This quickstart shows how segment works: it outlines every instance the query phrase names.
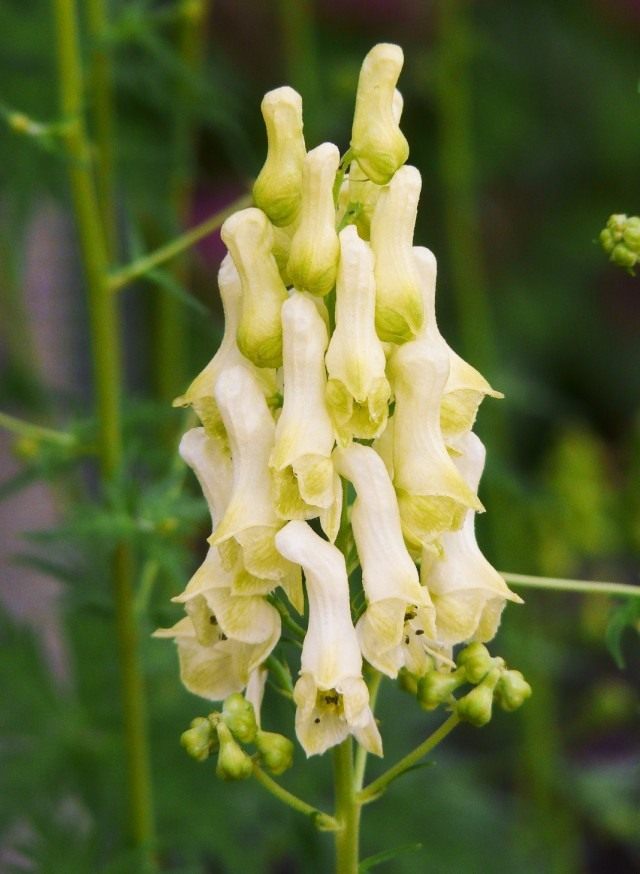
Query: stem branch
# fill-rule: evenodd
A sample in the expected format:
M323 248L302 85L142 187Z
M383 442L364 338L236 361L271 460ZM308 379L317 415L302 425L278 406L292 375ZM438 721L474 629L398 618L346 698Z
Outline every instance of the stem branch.
M569 591L600 594L612 596L640 597L640 586L613 582L591 581L544 577L501 572L504 579L516 587L521 586L525 587L561 591Z
M268 775L258 764L254 762L254 776L263 787L283 803L312 819L319 830L336 831L339 827L338 822L330 815L309 804L285 789Z

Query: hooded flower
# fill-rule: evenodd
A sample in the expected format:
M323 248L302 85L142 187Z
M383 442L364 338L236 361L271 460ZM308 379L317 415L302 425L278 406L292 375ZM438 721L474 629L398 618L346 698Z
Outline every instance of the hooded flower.
M235 577L234 590L237 594L265 594L279 584L284 587L297 610L302 608L299 570L279 556L274 543L275 534L282 524L275 511L268 462L274 444L275 424L255 378L243 367L237 366L222 372L215 386L215 398L228 434L233 465L233 478L230 498L223 517L210 539L211 544L220 548L227 567L231 567L238 558L237 546L241 548L241 558L248 574Z
M362 579L367 601L367 608L357 624L358 639L364 656L375 668L394 678L409 656L406 623L413 622L411 635L431 639L435 636L435 615L428 592L419 582L418 571L404 544L397 501L392 483L382 460L373 448L353 443L349 448L335 451L335 459L337 471L354 485L357 495L351 514L351 523L362 571Z
M325 296L335 285L339 253L339 242L335 227L336 217L333 196L333 186L340 159L338 148L333 143L324 143L308 153L304 161L302 183L302 201L300 215L291 243L287 269L288 277L297 290Z
M378 335L382 340L397 343L403 343L415 338L424 321L423 298L413 252L413 236L422 181L419 171L415 167L404 166L397 171L388 185L381 190L371 222L370 239L375 261L376 301L376 327Z
M254 184L253 193L255 204L264 211L274 225L283 226L291 224L297 217L300 208L302 171L306 151L303 132L302 101L300 95L287 85L271 91L264 96L261 106L267 134L268 148L266 161Z
M331 458L335 438L325 399L326 379L324 356L328 340L326 327L313 299L295 291L282 308L284 376L284 403L276 428L274 448L271 453L270 464L273 469L276 511L282 519L309 519L319 516L325 532L334 541L339 526L342 494L339 476L335 471Z
M420 281L425 313L424 326L420 335L426 339L434 348L445 349L449 359L449 372L442 396L440 414L441 429L446 443L450 446L473 427L479 406L486 395L502 399L502 393L494 390L479 372L452 350L440 333L436 322L435 301L437 263L433 254L429 249L422 247L414 247L413 254Z
M370 180L380 185L387 184L395 172L408 159L409 149L407 141L400 129L393 104L395 89L403 64L403 51L398 45L380 43L373 47L364 59L359 78L352 131L351 148L359 165Z
M443 534L441 539L442 557L426 556L422 568L422 582L429 588L436 610L437 637L450 646L471 640L486 642L493 638L499 625L501 614L507 600L522 604L521 599L509 589L501 576L493 568L482 554L477 544L474 531L475 513L470 510L466 514L461 530ZM480 439L474 433L468 433L460 443L461 454L454 462L470 488L477 489L484 465L485 451Z
M326 362L329 378L327 385L327 401L339 441L344 446L354 437L369 439L378 436L384 428L387 420L390 388L385 375L385 357L384 350L375 330L375 284L373 272L373 257L369 245L359 238L355 226L349 225L340 233L341 255L337 281L336 312L336 326L327 351Z
M218 283L223 307L225 322L224 334L220 345L214 356L204 369L193 381L185 393L173 401L174 406L192 406L209 435L215 436L226 443L226 436L213 395L213 390L217 377L224 369L241 363L253 372L259 382L264 395L270 401L277 395L275 370L256 367L239 352L236 337L240 314L242 293L240 278L230 255L228 253L223 260L218 275Z
M410 550L419 556L423 546L433 545L444 531L460 528L467 508L483 509L477 497L456 468L447 452L440 429L440 402L448 374L449 364L448 357L442 349L434 348L425 340L417 340L399 347L390 360L390 370L395 396L393 455L394 481L399 504L404 536Z
M289 560L301 564L304 569L309 606L309 621L301 658L301 673L294 690L294 699L296 703L296 734L308 756L322 753L341 742L351 733L369 752L382 755L381 739L369 705L369 693L361 673L362 661L355 630L352 624L349 603L349 589L344 557L336 547L321 538L303 521L291 521L276 536L277 549Z
M260 368L278 368L282 363L282 336L280 318L281 305L287 298L287 292L280 275L273 252L274 242L272 227L266 215L259 209L249 208L232 214L222 225L221 236L230 252L239 275L242 289L241 310L237 331L237 344L242 354Z

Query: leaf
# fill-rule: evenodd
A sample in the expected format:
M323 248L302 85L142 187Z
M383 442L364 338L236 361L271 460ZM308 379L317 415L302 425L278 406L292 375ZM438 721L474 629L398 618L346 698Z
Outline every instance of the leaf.
M383 863L391 860L404 853L411 852L415 852L422 849L423 845L419 842L406 844L387 850L382 851L367 858L360 863L358 869L358 874L364 874Z
M627 628L634 628L637 632L640 621L640 599L631 598L614 609L611 614L605 635L606 644L618 668L622 671L626 665L622 646L624 634Z

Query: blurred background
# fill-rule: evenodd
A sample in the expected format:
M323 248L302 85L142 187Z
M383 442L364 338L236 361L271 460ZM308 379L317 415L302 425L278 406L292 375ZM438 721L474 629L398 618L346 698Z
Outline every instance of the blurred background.
M91 136L113 143L111 262L121 266L220 210L248 190L265 157L265 138L259 106L263 93L286 82L303 95L307 147L330 140L347 150L359 66L376 41L398 42L405 51L403 128L424 181L415 243L431 247L439 261L438 314L443 335L507 397L483 404L477 430L488 445L488 467L480 493L489 511L477 524L486 554L501 571L637 583L640 546L640 280L609 264L596 240L611 212L640 213L640 3L635 0L539 0L535 4L505 0L272 0L268 2L115 0L108 7L108 26L96 34L89 3L83 5L82 46L89 78L85 101ZM5 0L0 6L0 364L0 410L72 437L54 440L14 428L0 430L0 523L3 533L0 585L0 872L127 872L141 870L125 844L127 817L116 645L108 566L113 544L124 536L135 551L136 610L141 633L161 869L179 872L327 872L332 864L331 842L295 813L281 808L254 783L225 786L214 778L212 764L196 764L178 747L179 734L208 706L181 689L173 647L148 635L179 617L169 603L197 565L208 527L205 509L174 450L185 416L169 404L213 354L223 329L215 276L224 251L217 234L118 292L125 345L125 463L119 482L104 494L90 455L96 439L85 291L60 131L51 3ZM461 726L433 757L432 766L404 777L364 816L363 855L419 841L423 848L402 855L379 870L441 874L640 871L639 603L520 589L527 606L508 607L492 651L526 673L535 695L516 715L498 713L484 731ZM440 720L386 682L379 708L388 764L422 739ZM319 804L330 805L330 764L323 758L286 774L284 785ZM111 132L92 85L105 55L112 59L115 112ZM291 731L288 703L271 694L267 729Z

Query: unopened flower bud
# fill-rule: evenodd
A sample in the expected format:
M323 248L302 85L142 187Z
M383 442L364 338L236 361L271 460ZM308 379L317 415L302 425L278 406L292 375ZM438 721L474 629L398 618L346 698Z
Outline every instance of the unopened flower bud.
M243 354L259 367L279 367L282 363L282 330L280 312L282 304L287 298L287 292L279 273L277 264L272 253L273 243L273 230L264 212L255 208L248 208L234 214L226 220L221 229L221 235L230 252L241 280L242 292L241 311L237 335L238 347Z
M422 326L424 317L423 298L413 252L413 236L421 187L421 175L415 167L406 166L399 169L387 187L380 192L371 223L370 234L371 247L375 257L376 301L376 330L381 340L399 343L414 339Z
M445 674L435 670L429 672L418 680L417 698L422 708L426 710L433 710L448 700L452 694L465 681L464 674L461 670Z
M614 214L609 217L606 227L613 233L615 240L621 240L627 220L627 214Z
M245 699L241 693L234 693L225 699L222 712L222 719L236 738L242 743L250 743L254 741L257 729L257 723L253 707L251 703Z
M302 168L306 152L303 133L302 100L299 94L290 87L286 86L268 92L263 99L261 107L266 127L268 146L267 158L254 184L253 193L255 204L265 212L273 223L278 226L288 225L296 219L300 207Z
M222 780L236 780L247 779L253 774L253 764L251 759L235 741L228 727L224 722L219 722L217 728L220 748L216 770L216 775Z
M206 717L197 717L191 723L191 727L181 734L180 742L187 754L198 761L205 761L209 756L215 746L217 746L217 741L212 724Z
M640 217L634 216L627 220L623 234L623 240L626 246L636 254L640 254Z
M416 696L418 691L418 685L419 679L413 674L405 668L400 668L397 679L399 688L404 691L413 696Z
M332 190L340 159L338 148L331 143L324 143L308 153L304 161L302 177L302 200L299 222L291 242L291 248L287 268L288 277L297 289L322 296L326 295L335 284L339 252L339 242L335 227L335 211Z
M491 720L494 691L501 674L500 669L494 668L490 672L480 684L467 694L456 702L456 712L460 719L477 727L481 727L485 725Z
M466 647L459 653L456 661L459 666L463 667L467 680L474 685L480 682L494 665L494 660L485 646L481 643L477 642L473 642Z
M505 711L513 711L519 708L531 695L533 690L520 671L514 670L508 670L503 672L497 685L496 692L500 705Z
M397 170L408 158L409 146L399 127L394 110L395 87L403 65L403 52L398 45L382 43L373 47L364 60L359 78L352 133L351 146L356 160L369 179L380 185L386 184Z
M293 758L294 750L293 743L287 738L280 734L258 730L255 739L255 743L261 757L262 762L267 769L275 775L281 774L293 765Z
M609 254L611 253L616 244L616 240L612 231L608 228L604 228L600 233L599 238L601 244L606 253Z
M610 260L618 266L630 269L634 267L638 259L638 255L632 251L623 243L619 243L614 248L610 256Z

